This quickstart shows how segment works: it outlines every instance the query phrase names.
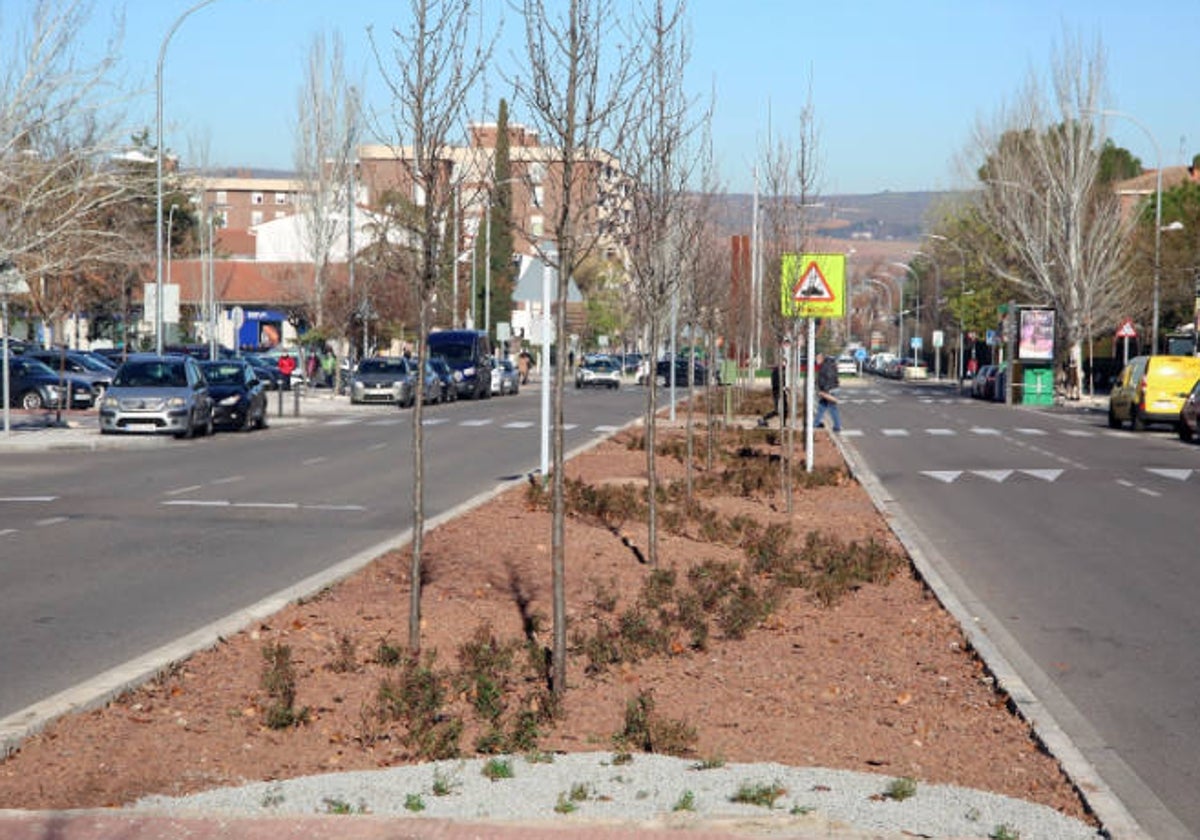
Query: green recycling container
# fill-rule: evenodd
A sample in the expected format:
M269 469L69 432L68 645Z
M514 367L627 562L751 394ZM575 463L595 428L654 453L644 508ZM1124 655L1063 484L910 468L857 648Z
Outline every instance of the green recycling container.
M1053 368L1048 367L1025 367L1023 381L1023 398L1022 403L1026 405L1052 405L1054 398L1054 383Z

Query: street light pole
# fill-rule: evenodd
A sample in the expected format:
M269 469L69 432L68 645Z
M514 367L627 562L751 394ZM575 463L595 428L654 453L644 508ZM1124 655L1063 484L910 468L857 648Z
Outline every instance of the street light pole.
M927 234L926 238L943 242L958 251L961 265L960 282L958 355L958 382L962 382L964 371L964 336L963 299L965 295L966 253L964 249L951 239L939 234Z
M866 277L865 280L883 289L887 296L889 314L893 307L893 301L891 288L888 284L878 279L870 277ZM899 321L899 311L897 308L897 321Z
M1127 119L1144 132L1154 148L1156 156L1156 182L1153 279L1151 344L1150 355L1157 355L1160 319L1161 236L1162 228L1162 160L1160 147L1154 136L1141 121L1129 114L1121 111L1105 109L1098 113L1107 116L1115 116Z
M200 0L181 14L168 30L161 43L157 62L156 81L156 279L155 322L155 341L156 353L161 355L163 351L163 252L164 248L163 221L163 71L166 51L172 37L187 17L216 0Z

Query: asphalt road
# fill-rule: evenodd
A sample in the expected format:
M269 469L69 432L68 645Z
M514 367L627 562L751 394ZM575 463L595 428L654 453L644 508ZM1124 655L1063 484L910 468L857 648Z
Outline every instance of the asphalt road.
M203 628L361 553L395 540L411 526L411 410L368 405L299 425L119 451L5 451L0 473L0 719ZM426 516L428 520L474 497L525 476L540 466L540 394L531 387L514 396L425 408ZM620 427L640 415L645 390L635 386L615 391L567 391L564 413L567 451Z
M1138 434L1108 429L1104 414L1011 408L959 398L954 391L873 379L847 395L843 409L844 441L858 454L953 572L1001 649L1148 834L1160 840L1200 837L1200 660L1193 641L1200 637L1200 568L1197 562L1197 506L1200 501L1200 446L1181 444L1169 429Z

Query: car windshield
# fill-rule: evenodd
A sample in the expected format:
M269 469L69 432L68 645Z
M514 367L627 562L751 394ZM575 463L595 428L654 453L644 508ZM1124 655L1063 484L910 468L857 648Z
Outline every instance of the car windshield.
M407 367L404 359L394 359L372 358L361 361L357 372L361 374L384 374L403 375L407 373Z
M187 387L187 377L184 363L180 361L147 360L149 361L127 361L118 371L112 383L117 387L156 387L179 388Z
M82 367L88 370L99 373L111 373L113 369L92 356L82 355L72 356Z
M53 376L57 378L58 374L44 363L35 359L30 358L18 361L13 359L12 363L16 371L20 372L23 365L25 375L34 375Z
M616 370L616 365L612 362L606 359L602 360L597 360L589 363L585 366L592 370L602 372L610 372Z
M206 377L211 384L234 385L242 385L245 380L242 365L234 364L215 362L201 364Z
M472 360L473 349L471 344L467 343L437 343L437 352L441 355L449 362L468 362Z

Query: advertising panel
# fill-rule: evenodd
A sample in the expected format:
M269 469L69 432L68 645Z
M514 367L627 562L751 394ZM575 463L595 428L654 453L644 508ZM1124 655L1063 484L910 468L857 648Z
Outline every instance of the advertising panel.
M1018 349L1018 358L1023 361L1035 361L1052 362L1054 350L1055 314L1053 309L1031 309L1020 309Z

